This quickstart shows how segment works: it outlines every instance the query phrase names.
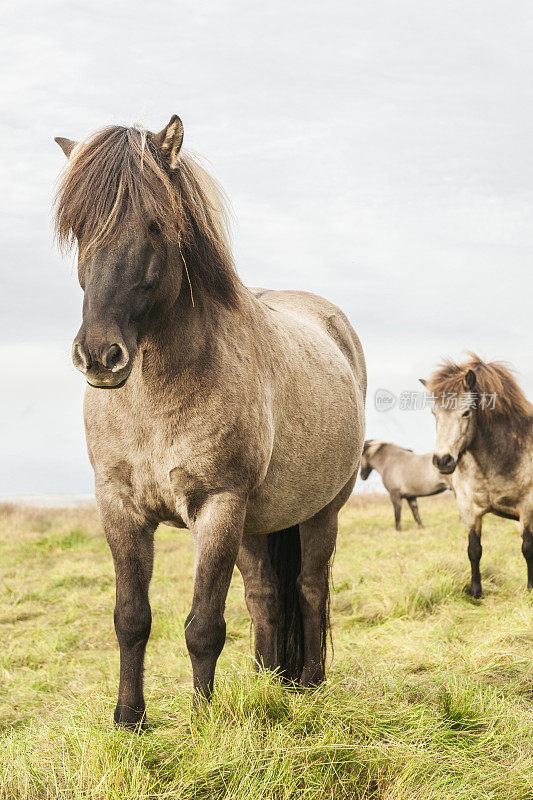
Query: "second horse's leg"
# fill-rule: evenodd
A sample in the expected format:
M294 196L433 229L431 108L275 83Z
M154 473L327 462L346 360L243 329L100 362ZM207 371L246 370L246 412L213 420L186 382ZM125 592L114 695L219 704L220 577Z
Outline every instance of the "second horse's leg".
M401 501L402 499L400 494L395 492L393 494L391 491L390 496L391 500L394 509L395 523L396 530L401 531Z
M532 590L533 586L533 520L528 519L523 523L522 540L522 552L526 561L527 569L527 588Z
M468 555L471 565L471 576L470 595L476 598L480 598L482 593L480 570L480 561L482 553L481 536L481 532L482 528L481 519L479 519L469 528Z
M419 527L424 527L420 517L417 501L417 498L408 498L408 502L412 512L414 518Z

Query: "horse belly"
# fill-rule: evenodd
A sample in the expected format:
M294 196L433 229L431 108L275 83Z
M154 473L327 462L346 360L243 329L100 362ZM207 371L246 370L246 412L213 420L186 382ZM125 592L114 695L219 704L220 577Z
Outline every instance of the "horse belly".
M283 414L277 423L272 457L264 480L250 496L244 530L249 533L261 533L284 529L310 518L332 501L353 477L358 469L364 440L364 396L352 373L344 362L324 374L322 364L322 380L308 383L292 395Z

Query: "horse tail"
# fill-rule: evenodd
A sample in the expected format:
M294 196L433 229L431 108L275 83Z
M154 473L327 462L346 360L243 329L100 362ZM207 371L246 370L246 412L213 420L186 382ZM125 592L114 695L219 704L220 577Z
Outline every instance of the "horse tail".
M280 531L268 534L268 549L270 561L277 578L278 590L278 663L281 677L286 681L297 683L302 673L304 658L304 641L303 622L297 585L297 581L301 568L301 547L299 526L296 525Z

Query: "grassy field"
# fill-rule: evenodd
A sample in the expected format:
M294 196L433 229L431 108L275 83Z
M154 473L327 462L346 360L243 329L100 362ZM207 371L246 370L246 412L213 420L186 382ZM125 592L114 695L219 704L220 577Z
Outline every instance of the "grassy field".
M0 798L43 800L50 798L185 798L265 800L272 798L474 799L526 800L533 797L533 599L525 589L525 569L515 524L490 518L485 522L483 561L484 599L474 602L464 592L469 573L465 535L451 497L438 497L419 502L427 528L420 532L404 511L404 532L394 531L389 501L381 496L356 497L343 512L335 564L332 609L335 651L326 686L308 696L291 693L266 676L254 677L250 666L251 636L239 574L235 575L227 602L228 641L219 663L217 691L211 707L197 715L191 712L190 671L183 631L191 596L192 554L188 534L161 527L157 535L157 558L151 594L154 619L146 666L149 727L140 737L113 730L111 723L118 678L118 652L112 622L114 594L112 561L93 510L40 511L4 506L0 512L0 729Z

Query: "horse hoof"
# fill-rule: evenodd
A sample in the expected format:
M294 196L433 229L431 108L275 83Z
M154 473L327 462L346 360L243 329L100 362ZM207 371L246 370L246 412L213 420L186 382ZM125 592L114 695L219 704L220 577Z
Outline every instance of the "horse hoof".
M323 671L318 671L311 675L307 675L303 674L299 682L299 688L302 690L313 690L318 688L325 680L325 676Z
M212 690L205 693L196 689L193 694L191 706L192 715L197 717L204 713L211 703L212 699Z
M146 710L142 708L142 710L124 706L117 706L114 713L114 723L115 727L120 728L134 732L140 733L144 727L146 722Z
M480 599L482 595L482 592L481 587L471 587L469 591L469 593L471 597L476 599Z

